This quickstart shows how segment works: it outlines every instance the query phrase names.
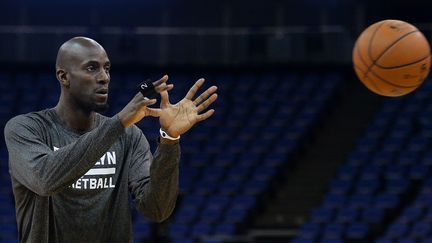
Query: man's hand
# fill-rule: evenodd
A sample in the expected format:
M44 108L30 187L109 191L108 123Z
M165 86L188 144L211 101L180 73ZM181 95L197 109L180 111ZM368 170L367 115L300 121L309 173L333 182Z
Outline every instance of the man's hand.
M143 97L141 93L138 92L135 96L118 114L122 125L126 128L138 122L142 119L147 116L159 117L161 113L161 109L149 108L147 107L156 103L156 99L150 99ZM155 88L158 93L165 92L173 88L173 84L166 85L166 81L168 80L168 76L166 75L159 80L153 83Z
M214 109L211 109L203 113L202 112L218 98L216 93L217 87L213 86L209 88L194 100L193 98L198 90L204 83L204 79L199 79L190 89L184 98L178 103L173 105L170 103L167 90L160 92L161 98L161 106L159 120L162 129L172 137L178 137L186 132L197 123L207 119L214 113Z

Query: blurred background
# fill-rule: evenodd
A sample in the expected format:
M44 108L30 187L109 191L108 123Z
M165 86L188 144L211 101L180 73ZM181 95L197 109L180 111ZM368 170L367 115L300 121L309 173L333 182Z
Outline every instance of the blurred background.
M167 73L175 87L170 95L172 103L179 101L197 78L206 77L206 86L217 85L219 98L213 106L217 111L212 118L196 126L182 138L182 156L180 168L180 195L174 214L164 223L156 224L135 213L133 219L134 242L371 242L432 242L432 119L432 82L428 79L416 92L400 98L384 98L369 92L355 77L351 61L351 53L356 39L363 29L375 22L385 19L400 19L416 25L430 41L432 26L430 14L432 2L424 0L365 1L355 0L250 1L239 0L203 1L192 0L56 1L52 0L14 1L0 0L0 120L1 132L7 120L16 115L55 106L59 96L59 86L53 73L57 50L62 43L74 36L89 36L104 46L112 62L110 90L110 109L105 115L112 116L121 110L136 92L136 85L147 78L156 79ZM8 157L4 139L0 139L0 242L18 242L13 197L7 163ZM159 127L157 119L146 119L138 124L144 131L154 150Z

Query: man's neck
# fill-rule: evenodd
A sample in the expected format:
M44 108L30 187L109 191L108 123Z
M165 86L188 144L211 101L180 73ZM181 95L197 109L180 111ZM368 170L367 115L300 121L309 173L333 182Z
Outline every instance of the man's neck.
M79 133L83 133L89 131L94 127L95 123L95 119L96 113L94 112L89 112L71 105L66 105L64 102L60 101L55 108L57 114L65 126Z

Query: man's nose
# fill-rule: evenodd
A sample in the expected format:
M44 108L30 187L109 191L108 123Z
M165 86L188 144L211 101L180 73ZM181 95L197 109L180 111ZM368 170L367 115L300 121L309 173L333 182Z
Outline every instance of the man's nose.
M103 69L100 73L99 71L99 74L97 78L97 80L98 82L107 83L110 81L110 76L108 72L104 70Z

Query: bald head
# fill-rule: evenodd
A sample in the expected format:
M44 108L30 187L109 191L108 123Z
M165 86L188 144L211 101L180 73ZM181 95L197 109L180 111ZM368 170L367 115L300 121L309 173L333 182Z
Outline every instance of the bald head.
M84 37L74 37L63 44L59 49L56 62L56 76L61 86L60 102L62 106L72 110L80 109L88 112L105 110L107 106L108 90L108 85L110 81L110 62L104 48L94 40Z
M102 52L106 55L104 48L98 43L92 39L85 37L75 37L62 44L62 45L59 49L57 56L56 63L56 69L65 69L71 66L71 65L79 63L82 59L89 55L89 51L98 53Z

